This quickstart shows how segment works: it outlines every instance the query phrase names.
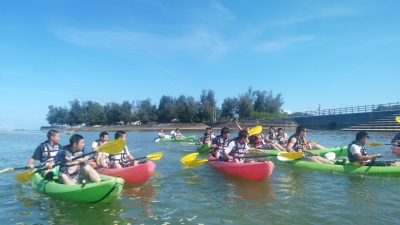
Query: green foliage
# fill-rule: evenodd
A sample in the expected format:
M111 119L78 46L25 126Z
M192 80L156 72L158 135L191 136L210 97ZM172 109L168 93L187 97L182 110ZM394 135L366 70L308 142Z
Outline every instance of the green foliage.
M253 91L251 86L248 91L235 97L231 97L225 98L220 109L216 107L215 92L212 90L202 90L199 102L190 96L181 95L177 98L170 96L163 95L160 99L158 106L152 104L151 99L137 100L134 102L124 101L120 104L112 102L107 103L103 106L96 102L88 101L81 102L76 99L69 102L71 108L63 107L56 107L50 104L49 109L45 119L51 124L67 125L79 125L83 123L90 125L104 125L115 124L121 122L125 124L139 120L144 124L151 122L170 123L173 119L177 119L182 123L210 122L222 118L227 120L239 117L242 118L250 117L261 118L272 118L283 117L280 107L283 105L283 100L280 94L273 96L272 92L260 91Z

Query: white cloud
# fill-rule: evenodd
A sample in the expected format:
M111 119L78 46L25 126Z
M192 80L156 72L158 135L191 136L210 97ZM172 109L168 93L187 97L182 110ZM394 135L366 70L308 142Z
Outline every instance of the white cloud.
M297 36L299 37L294 37L286 38L281 40L273 41L268 41L260 43L255 49L255 50L265 52L276 51L283 50L297 44L305 42L309 42L315 39L315 37L313 36Z

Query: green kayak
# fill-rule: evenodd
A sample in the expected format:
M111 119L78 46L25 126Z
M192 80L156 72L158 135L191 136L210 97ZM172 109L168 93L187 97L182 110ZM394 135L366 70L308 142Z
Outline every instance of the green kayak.
M116 199L119 195L121 193L124 182L123 178L117 178L99 174L102 180L103 181L96 183L88 183L85 185L70 185L60 184L56 181L50 181L44 180L41 174L35 173L34 177L30 181L31 185L39 192L47 195L54 198L65 201L87 203L110 203Z
M354 166L348 162L344 165L327 164L323 164L304 160L294 160L280 161L275 157L271 157L271 160L276 164L294 166L294 167L310 169L316 170L329 171L344 173L361 174L366 175L385 176L389 176L400 177L400 166L387 166L389 167L381 166Z
M199 145L197 148L198 152L201 154L206 154L210 152L211 151L210 149L211 143L204 143L206 144Z
M155 142L191 142L195 139L195 135L191 136L185 137L175 139L173 138L159 138L155 139Z
M326 148L328 149L320 150L311 150L312 152L317 153L318 153L323 156L324 155L329 152L334 152L338 158L340 156L346 156L347 158L347 146L341 146L343 147ZM277 150L266 150L264 151L268 154L276 154L283 151ZM306 154L307 156L307 153Z

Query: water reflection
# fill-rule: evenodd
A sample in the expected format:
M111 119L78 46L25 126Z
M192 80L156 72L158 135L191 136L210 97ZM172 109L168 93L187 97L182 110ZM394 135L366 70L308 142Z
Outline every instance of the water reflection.
M144 184L125 184L124 186L123 193L129 197L125 198L127 196L122 196L124 197L124 202L130 202L124 204L125 206L130 207L139 208L137 209L141 211L136 215L146 217L152 217L152 214L153 210L150 203L154 201L154 197L157 191L155 186L152 182L148 182ZM136 218L129 217L125 217L127 220L135 222L139 222L140 221Z
M268 179L260 182L258 181L252 181L239 178L232 176L225 176L224 179L229 187L229 193L228 198L238 201L247 200L252 200L260 203L261 204L268 204L273 202L271 201L275 198L275 194L273 186L273 181Z

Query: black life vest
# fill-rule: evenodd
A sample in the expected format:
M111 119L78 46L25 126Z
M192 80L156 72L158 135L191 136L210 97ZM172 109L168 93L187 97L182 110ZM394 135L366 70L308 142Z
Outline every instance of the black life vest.
M245 142L242 144L241 144L236 140L238 139L231 140L235 142L235 148L231 150L232 151L228 154L231 156L239 158L240 161L244 161L242 157L243 157L246 152L247 147L247 143Z
M296 142L293 146L293 150L296 152L302 152L304 147L304 144L301 138L295 134L293 135L288 139L289 141L289 143L292 138L296 138Z
M71 150L69 145L63 148L62 156L60 159L61 162L67 162L67 163L64 163L60 164L60 168L59 169L61 173L65 173L70 175L71 176L75 175L78 173L82 173L82 170L85 165L85 162L79 163L69 163L67 161L68 158L73 158L78 157L83 155L83 151L82 150L78 150L74 152Z
M350 162L360 162L358 163L363 164L366 162L364 161L360 161L356 156L351 153L350 149L351 145L356 145L360 147L361 148L360 152L362 156L367 156L367 152L365 148L359 143L355 141L352 142L352 143L348 145L347 152L348 158Z
M122 165L120 166L124 166L124 164L123 162L127 163L126 162L128 159L129 161L128 155L126 150L126 146L124 149L124 150L119 153L115 154L110 154L108 157L111 165L115 165L113 164L118 163Z
M57 154L60 149L62 149L62 146L59 144L58 143L51 146L47 140L40 145L43 145L43 150L40 161L42 165L48 162L53 161L53 159Z

